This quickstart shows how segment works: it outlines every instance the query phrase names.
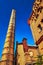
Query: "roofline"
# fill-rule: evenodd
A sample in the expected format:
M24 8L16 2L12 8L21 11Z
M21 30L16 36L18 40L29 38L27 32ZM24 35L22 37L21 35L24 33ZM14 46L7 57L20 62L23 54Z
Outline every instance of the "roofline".
M34 46L28 46L28 50L30 48L36 49L38 47ZM23 43L17 43L17 45L23 45Z

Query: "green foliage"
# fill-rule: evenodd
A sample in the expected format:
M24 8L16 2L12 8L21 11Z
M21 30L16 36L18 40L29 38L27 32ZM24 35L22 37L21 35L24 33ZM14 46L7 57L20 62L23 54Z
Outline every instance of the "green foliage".
M39 55L38 58L37 62L34 64L38 65L42 65L43 64L42 59L42 55Z

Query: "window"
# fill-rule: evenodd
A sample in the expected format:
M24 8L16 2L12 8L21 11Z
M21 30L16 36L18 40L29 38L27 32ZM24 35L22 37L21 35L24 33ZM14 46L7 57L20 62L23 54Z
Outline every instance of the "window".
M38 15L37 13L36 18L38 18L39 14Z
M38 9L38 13L40 11L41 14L41 10L43 9L43 7L39 7Z
M39 23L38 27L42 32L42 28L40 24Z
M43 24L43 19L41 21Z

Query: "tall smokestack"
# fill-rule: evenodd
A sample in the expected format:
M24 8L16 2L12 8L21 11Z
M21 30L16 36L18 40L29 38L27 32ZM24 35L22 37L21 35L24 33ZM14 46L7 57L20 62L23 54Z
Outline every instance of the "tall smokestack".
M5 65L14 65L14 38L15 34L14 36L15 30L15 10L13 9L12 11L10 20L7 33L4 46L2 54L2 63L0 64Z

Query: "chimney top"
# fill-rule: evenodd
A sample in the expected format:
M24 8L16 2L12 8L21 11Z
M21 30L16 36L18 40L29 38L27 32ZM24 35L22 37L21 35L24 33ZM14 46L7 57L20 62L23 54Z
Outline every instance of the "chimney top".
M28 39L27 38L23 38L22 42L23 41Z

